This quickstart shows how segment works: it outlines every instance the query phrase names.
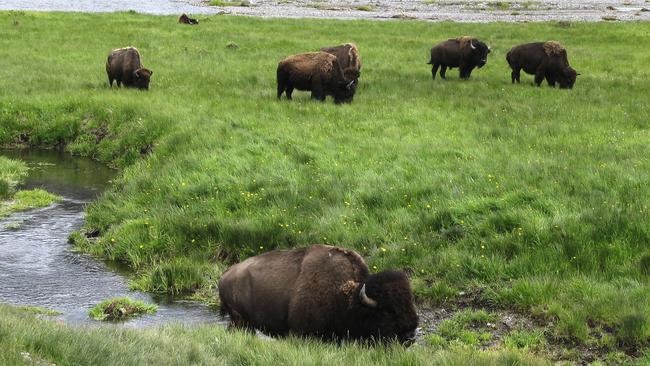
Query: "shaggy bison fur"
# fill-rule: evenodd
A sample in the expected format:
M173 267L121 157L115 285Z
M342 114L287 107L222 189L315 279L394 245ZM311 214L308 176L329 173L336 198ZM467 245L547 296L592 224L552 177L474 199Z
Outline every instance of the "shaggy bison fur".
M451 68L458 67L460 71L460 78L465 79L469 78L474 68L481 68L486 64L488 55L491 51L487 45L475 38L468 36L464 36L455 39L451 39L442 42L432 48L430 60L428 63L432 65L432 76L434 80L438 69L440 66L440 75L444 80L446 77L446 69Z
M277 71L277 94L278 100L285 91L288 99L292 99L292 93L294 89L307 91L311 91L311 98L324 101L327 95L333 96L335 103L351 102L356 90L356 81L352 80L346 79L336 56L325 52L312 52L302 54L291 56L283 60L278 64Z
M354 80L359 79L361 67L361 60L358 48L354 43L347 43L342 45L330 47L324 47L320 49L320 51L332 54L336 56L343 71L345 77L349 80Z
M127 47L113 50L109 55L106 64L106 71L108 76L109 84L112 88L113 80L117 82L119 88L122 84L126 87L131 87L148 90L149 89L150 77L154 72L143 67L139 52L135 47Z
M559 43L552 41L546 42L538 42L519 45L512 48L507 54L506 59L512 70L511 77L512 83L520 83L520 71L523 69L526 73L535 75L534 82L539 87L545 78L548 84L553 87L558 83L560 88L566 88L571 89L574 85L578 74L569 64L566 50Z
M413 341L418 323L411 290L407 276L402 271L386 271L370 275L366 263L355 251L324 245L315 245L309 247L290 250L276 250L250 258L229 268L222 276L218 285L222 313L230 315L231 326L251 330L257 329L270 335L281 336L292 334L300 336L311 336L326 340L361 340L384 341L397 340L407 345Z

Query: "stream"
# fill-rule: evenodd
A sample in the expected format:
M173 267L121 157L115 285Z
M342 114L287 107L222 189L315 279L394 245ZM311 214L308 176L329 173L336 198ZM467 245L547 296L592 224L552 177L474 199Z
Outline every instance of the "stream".
M48 207L16 213L0 221L0 303L37 306L63 312L57 317L67 323L76 324L106 324L89 319L88 310L103 300L115 297L126 296L159 305L157 313L127 320L116 324L131 327L140 327L173 322L185 324L224 323L216 311L201 303L174 300L128 289L128 271L113 263L100 261L86 254L75 252L68 242L68 234L83 227L85 207L99 196L109 185L116 172L97 162L50 150L0 150L0 155L26 162L31 170L22 189L41 188L61 196L63 200Z

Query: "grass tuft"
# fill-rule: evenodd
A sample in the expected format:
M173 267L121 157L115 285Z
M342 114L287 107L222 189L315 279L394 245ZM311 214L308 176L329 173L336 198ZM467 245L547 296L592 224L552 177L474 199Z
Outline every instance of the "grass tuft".
M154 304L147 304L141 301L124 297L106 300L96 305L89 310L89 316L93 319L101 321L118 321L147 314L154 314L157 310L157 306Z

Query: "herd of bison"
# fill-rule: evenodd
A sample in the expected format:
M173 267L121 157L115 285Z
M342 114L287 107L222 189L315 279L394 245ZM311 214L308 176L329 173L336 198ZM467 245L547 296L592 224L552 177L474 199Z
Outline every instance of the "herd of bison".
M404 272L392 270L371 274L362 257L354 251L326 245L315 245L309 247L290 250L276 250L252 257L230 267L222 276L218 285L222 314L229 314L231 326L252 331L256 329L275 336L291 334L339 341L345 339L379 341L396 340L408 346L415 338L418 320L408 279ZM361 68L360 52L355 44L348 43L338 46L321 48L319 52L309 52L288 57L279 63L277 69L277 98L284 93L290 100L294 89L311 91L311 98L323 101L328 94L338 103L351 101L357 89ZM551 87L558 83L561 88L572 88L578 74L569 65L566 51L558 42L548 41L515 46L508 53L506 58L512 70L512 83L520 82L520 71L535 75L535 84L539 86L545 78ZM432 48L430 62L434 80L440 68L440 76L444 79L447 68L459 67L461 79L469 78L474 68L480 68L486 64L490 48L478 39L466 36L442 42ZM152 71L143 67L138 50L133 47L114 49L108 57L106 68L110 86L115 81L120 86L148 89ZM179 19L180 23L195 24L199 22L183 14Z
M361 60L358 47L353 42L337 46L321 48L319 52L309 52L290 56L279 62L277 69L277 96L279 100L284 92L290 100L294 89L312 92L310 97L323 102L328 95L333 97L335 103L351 102L356 92L361 70ZM526 43L513 47L507 54L506 59L512 70L511 77L512 83L519 82L521 70L534 75L534 82L538 87L545 80L553 87L558 83L560 88L572 88L579 74L569 64L566 49L555 41ZM446 78L447 69L459 68L461 79L468 79L475 68L481 68L486 64L490 48L483 42L469 35L444 41L431 48L431 56L428 64L432 65L431 73L434 80L439 69L441 78ZM110 86L115 81L120 86L148 89L153 71L143 67L138 50L132 46L113 50L108 57L106 68ZM198 24L198 20L190 18L184 13L179 18L178 23L192 25Z

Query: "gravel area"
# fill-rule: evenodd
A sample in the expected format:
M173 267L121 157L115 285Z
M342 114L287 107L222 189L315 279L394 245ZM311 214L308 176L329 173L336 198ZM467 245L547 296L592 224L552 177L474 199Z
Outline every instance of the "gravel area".
M507 22L545 21L621 21L650 20L650 0L626 0L622 1L600 0L538 0L504 1L489 0L485 1L435 0L380 0L374 1L338 0L334 1L312 0L223 0L219 2L230 6L210 6L206 1L194 0L117 0L105 1L83 0L1 0L0 10L72 11L85 12L109 12L133 10L139 12L160 15L187 13L192 15L225 13L230 14L263 17L356 19L398 20L403 19L416 19L433 21L482 22L502 21Z

